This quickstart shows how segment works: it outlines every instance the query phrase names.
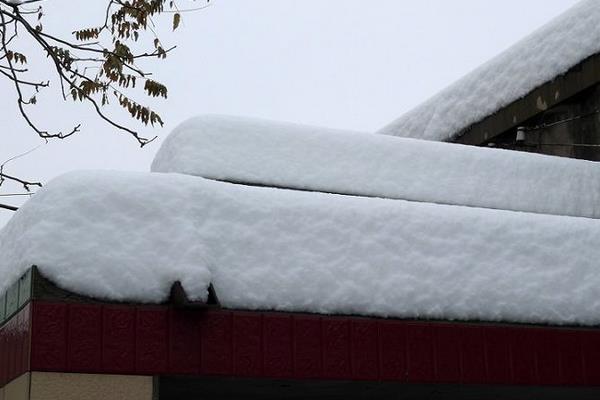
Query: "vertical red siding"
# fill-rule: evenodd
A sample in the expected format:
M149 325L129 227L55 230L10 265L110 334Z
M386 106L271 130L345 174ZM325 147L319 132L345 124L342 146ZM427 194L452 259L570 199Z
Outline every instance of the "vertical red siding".
M322 350L321 321L320 317L306 316L294 316L294 373L297 378L316 378L323 375L322 358Z
M233 356L234 374L238 376L262 376L262 315L258 313L245 313L241 314L235 313L233 316Z
M379 327L379 348L381 349L380 358L380 376L381 380L406 381L408 375L407 360L407 324L397 321L392 321L385 323L378 323Z
M596 385L600 384L600 330L587 330L582 332L582 346L584 358L584 366L586 382L587 385L595 384Z
M294 376L293 338L293 320L291 316L287 315L265 315L263 320L264 324L263 330L264 368L264 372L265 376L276 378L290 378Z
M67 369L83 372L98 372L102 370L102 308L92 305L85 305L73 304L68 309L68 326L67 330L68 334L67 343Z
M322 353L323 365L323 376L329 379L337 379L342 380L351 378L352 374L350 358L350 324L348 319L323 319L321 324L323 341L323 349Z
M26 372L30 370L30 340L31 334L30 317L30 306L26 306L15 315L0 328L0 387Z
M351 362L353 371L352 375L354 379L369 380L379 380L379 333L377 323L375 320L362 319L352 321L351 330L351 352L352 358Z
M488 382L487 366L485 348L485 332L484 328L476 326L466 326L461 328L459 335L461 339L462 377L462 382Z
M122 373L133 373L135 370L136 324L136 309L132 307L122 306L103 306L102 331L102 370L107 372Z
M434 344L433 342L434 336L434 332L431 324L421 323L409 323L407 327L407 378L409 382L420 383L435 382Z
M35 301L0 328L0 385L29 370L67 372L94 372L140 374L189 374L308 379L378 380L424 383L555 385L600 385L600 330L540 327L403 321L379 319L319 316L300 314L246 312L221 310L183 310L160 306L127 306L92 304L47 303Z
M537 369L540 382L561 382L561 376L560 355L558 350L561 345L560 335L556 332L547 332L547 333L536 338L534 343L535 349L534 349L537 360Z
M535 385L539 383L537 376L537 364L535 348L536 337L535 332L529 329L513 328L509 328L506 332L510 339L511 353L511 358L512 362L511 369L513 373L512 382L518 385Z
M462 377L461 356L461 346L460 335L461 331L457 330L455 326L444 324L440 324L434 327L435 347L436 363L435 367L436 373L436 382L447 383L460 382Z
M169 363L169 370L177 374L197 374L200 370L200 351L199 328L198 319L193 311L189 311L176 309L170 311Z
M168 341L169 337L168 332L168 309L165 307L146 307L137 309L136 322L136 372L143 374L160 374L161 372L168 371Z
M488 379L490 383L500 384L512 381L513 374L512 369L511 337L507 332L506 328L498 327L486 327L485 332L486 351L486 356L488 371Z
M228 312L210 311L203 314L200 325L201 355L201 372L204 374L216 374L229 375L233 374L233 359L232 336L232 313Z
M32 347L31 366L33 370L40 371L63 371L67 370L67 304L57 304L35 303L33 308L32 321Z
M580 338L581 334L576 331L561 331L559 335L560 346L557 348L559 353L561 370L561 379L560 383L564 385L581 385L585 382L583 369L584 365L583 359L581 339Z

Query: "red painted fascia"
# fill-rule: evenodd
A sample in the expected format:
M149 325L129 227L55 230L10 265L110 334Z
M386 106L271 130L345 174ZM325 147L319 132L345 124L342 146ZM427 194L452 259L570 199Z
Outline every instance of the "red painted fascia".
M508 384L513 385L600 385L600 329L543 327L493 324L428 322L268 312L254 312L223 310L189 310L160 306L60 303L34 301L0 329L0 386L27 370L40 371L117 374L221 376L294 379L392 381L412 383Z

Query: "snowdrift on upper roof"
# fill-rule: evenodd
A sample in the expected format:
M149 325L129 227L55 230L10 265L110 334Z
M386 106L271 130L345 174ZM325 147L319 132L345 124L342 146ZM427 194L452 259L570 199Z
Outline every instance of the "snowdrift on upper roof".
M552 214L600 218L600 164L588 161L546 156L535 154L353 132L256 119L211 115L193 118L178 126L164 142L157 154L152 166L153 172L174 172L233 182L353 195Z
M450 140L464 129L524 96L534 89L558 76L585 59L600 51L600 0L584 0L516 44L423 103L383 128L378 133L389 135L419 138L429 140Z

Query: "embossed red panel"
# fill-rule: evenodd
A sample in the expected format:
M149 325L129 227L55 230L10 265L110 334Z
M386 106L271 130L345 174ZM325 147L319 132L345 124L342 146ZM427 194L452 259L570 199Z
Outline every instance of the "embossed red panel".
M18 348L17 355L18 359L17 361L16 376L19 376L23 373L30 370L30 328L31 324L30 315L30 307L28 303L17 315L17 335L18 339L17 344Z
M511 354L513 378L512 382L516 384L529 385L534 385L538 383L537 372L537 364L535 350L535 342L536 338L535 333L532 329L522 328L507 328L507 332L510 337Z
M102 356L102 308L95 305L89 305L71 304L68 308L68 331L67 354L67 370L75 372L101 372Z
M0 329L0 387L4 386L7 382L8 378L8 374L7 367L8 365L7 348L5 343L7 339L6 329L3 325Z
M565 385L580 385L584 384L583 358L581 342L578 330L561 330L558 336L560 341L559 352L561 367L561 383Z
M443 324L431 327L434 331L435 343L435 352L436 356L435 361L436 381L443 383L456 383L461 381L461 363L460 355L461 349L460 332L455 326Z
M136 310L134 307L122 306L103 306L102 341L102 370L115 373L135 373L136 318Z
M584 364L586 383L588 385L600 386L600 330L586 330L582 332L582 345L584 357Z
M12 380L17 374L16 357L17 359L16 350L17 352L16 340L17 334L15 329L17 324L16 318L13 317L6 326L8 337L7 343L8 365L8 381Z
M32 333L31 366L32 370L39 371L66 371L67 338L67 308L66 304L58 304L34 302L32 314Z
M293 337L292 332L293 328L292 321L292 317L288 315L272 315L266 314L263 319L264 327L264 336L263 340L264 356L264 375L277 378L286 378L293 377Z
M484 339L484 332L483 328L475 326L465 326L460 330L461 342L462 370L462 378L463 382L476 383L484 384L487 380L487 376Z
M169 341L170 345L169 358L169 371L178 374L194 374L199 372L200 362L199 322L199 315L198 311L191 311L176 309L170 309L170 337Z
M560 382L561 372L560 359L558 349L561 345L560 337L556 332L552 331L545 332L541 331L536 331L535 349L537 360L537 367L540 384L550 384Z
M431 382L435 380L435 376L433 336L433 328L428 324L411 323L407 325L407 348L408 352L407 363L407 377L410 382Z
M363 319L357 320L351 322L351 347L353 379L370 380L377 380L379 377L379 348L378 331L377 322L373 320Z
M260 376L262 373L262 315L258 313L254 314L246 313L235 313L233 317L234 373L239 376Z
M397 321L383 321L379 323L379 336L381 353L380 356L380 375L381 379L387 380L406 381L407 377L407 329L407 324Z
M323 318L321 323L323 342L323 373L326 378L333 379L348 379L352 376L350 356L350 324L348 319L327 319Z
M201 339L201 372L204 374L216 374L229 375L233 373L232 325L232 313L225 311L209 311L202 314L200 323Z
M141 307L137 310L136 323L136 372L143 374L158 374L167 371L168 349L168 309L165 307L159 307L153 308Z
M31 319L30 304L27 304L24 308L20 313L21 317L21 334L23 339L22 342L22 369L19 374L23 373L31 369L30 360L31 356L30 352L31 330Z
M487 327L485 331L486 349L486 354L488 369L488 378L490 383L504 383L511 382L512 373L511 350L512 337L506 328L496 327Z
M15 318L12 318L4 327L4 332L6 336L6 344L5 348L6 352L6 372L7 382L14 378L15 374L15 343Z
M315 378L323 375L322 368L322 348L321 321L320 317L304 316L296 316L294 319L294 366L295 376L299 378Z
M30 308L28 304L0 328L0 387L31 369L30 368Z
M265 313L219 310L181 311L162 306L127 306L42 303L37 301L32 303L31 331L27 308L0 328L0 385L28 370L29 353L32 370L61 372L66 371L81 372L101 370L106 373L159 374L190 374L307 379L349 379L452 383L542 384L563 385L600 384L600 330L441 323L341 317L312 316L303 314ZM30 332L32 348L28 347Z

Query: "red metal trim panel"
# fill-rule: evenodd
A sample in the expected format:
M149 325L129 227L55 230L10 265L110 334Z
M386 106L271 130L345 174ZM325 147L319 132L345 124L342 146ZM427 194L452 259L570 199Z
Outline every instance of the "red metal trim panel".
M247 377L258 377L263 376L263 359L262 339L263 335L262 324L262 315L258 313L233 313L233 329L232 333L233 341L233 375Z
M294 339L293 318L289 315L284 314L280 315L266 314L263 320L263 343L264 365L264 375L271 376L277 378L290 378L294 377Z
M600 330L489 324L408 321L266 312L252 312L221 310L183 310L160 306L128 306L48 303L36 301L32 303L31 369L41 371L143 374L257 377L272 378L389 381L416 383L506 384L537 385L600 385ZM0 332L0 382L28 367L23 354L30 350L15 337L27 337L28 333L15 327L18 323L11 320Z
M79 304L74 304L67 308L67 353L66 359L67 361L67 369L80 372L93 372L102 361L102 309L98 306Z
M199 327L199 320L194 312L183 310L172 310L169 314L169 326L170 330L169 341L169 371L178 374L193 374L200 370L200 350Z
M30 307L27 305L16 314L0 328L0 387L30 370L30 334L31 330L30 319Z
M351 345L350 352L351 356L352 376L357 379L366 380L377 380L379 377L379 366L380 368L379 357L380 352L379 343L379 332L377 322L373 320L356 320L351 322Z
M461 353L461 331L454 326L445 324L440 324L434 327L434 343L435 365L435 374L436 378L439 383L447 383L460 382L462 376Z
M293 373L294 377L308 379L317 378L323 376L323 363L321 351L322 347L321 320L319 317L311 316L293 316L293 327L294 331L293 336L293 346L294 350L293 355L294 370Z
M202 316L202 320L200 328L200 371L206 374L223 375L229 375L233 373L233 353L232 338L233 324L231 312L209 311Z
M136 308L124 306L103 306L102 311L102 350L101 348L102 360L101 365L106 367L106 371L124 374L128 372L135 371L136 325ZM38 302L35 307L39 310L40 306Z
M378 323L380 358L380 368L379 377L382 380L397 381L406 381L408 375L407 364L407 333L408 329L407 324L397 321L392 321L386 324Z
M140 374L156 375L170 370L168 369L169 350L169 329L168 308L164 307L141 307L137 309L135 329L136 346L135 349L135 373ZM98 365L103 370L110 370L110 365Z
M321 351L323 363L323 374L322 378L340 380L352 379L352 370L350 350L350 321L347 319L341 319L332 318L330 319L323 319L321 325L322 347Z

